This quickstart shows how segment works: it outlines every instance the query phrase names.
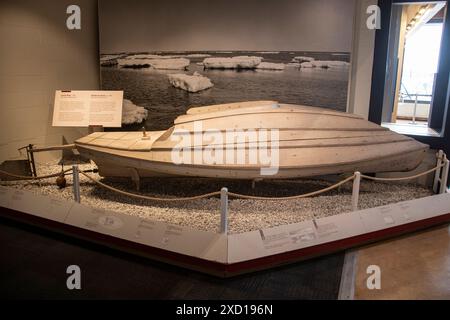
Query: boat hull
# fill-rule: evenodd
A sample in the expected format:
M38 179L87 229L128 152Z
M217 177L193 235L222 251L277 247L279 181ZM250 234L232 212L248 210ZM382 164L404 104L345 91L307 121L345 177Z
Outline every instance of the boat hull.
M106 177L132 177L136 173L141 177L174 176L201 177L235 179L286 179L310 177L315 176L333 174L349 173L357 171L364 173L391 172L397 172L414 170L422 161L426 153L426 149L422 149L388 155L384 157L380 157L336 164L316 165L293 167L286 167L280 166L275 174L269 175L261 175L261 167L251 167L219 166L175 164L166 162L159 162L135 158L135 153L133 153L133 157L129 157L125 154L112 153L107 149L96 147L91 147L79 146L78 149L82 154L95 162L98 167L100 175Z

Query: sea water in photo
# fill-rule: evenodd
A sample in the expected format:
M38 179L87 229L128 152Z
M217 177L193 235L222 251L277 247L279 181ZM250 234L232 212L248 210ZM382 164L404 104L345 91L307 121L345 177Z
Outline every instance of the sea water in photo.
M193 106L202 106L216 104L260 100L273 100L283 103L288 103L327 108L344 112L346 108L349 76L349 67L315 68L300 68L296 66L288 65L294 57L301 56L311 57L318 61L342 61L349 62L350 57L348 53L276 52L200 52L196 52L158 52L150 54L169 55L186 55L194 53L204 53L214 57L253 56L263 57L263 62L284 63L286 68L282 71L268 70L205 69L200 64L205 57L189 58L190 64L186 70L157 70L149 68L136 69L120 68L118 66L102 67L101 73L103 90L123 90L125 99L131 100L134 104L144 107L149 111L147 119L144 124L123 126L127 131L144 126L148 130L163 130L173 125L173 121L176 117L185 113L187 109ZM191 75L197 72L213 81L214 87L195 93L191 93L181 89L173 87L168 80L168 74L184 73ZM131 55L135 53L127 53L123 56Z

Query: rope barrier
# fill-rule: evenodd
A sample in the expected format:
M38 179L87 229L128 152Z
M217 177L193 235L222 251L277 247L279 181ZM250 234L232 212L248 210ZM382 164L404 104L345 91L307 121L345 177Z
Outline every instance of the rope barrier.
M398 181L414 179L428 174L437 170L445 166L445 164L440 164L442 165L437 165L437 166L431 169L421 173L411 176L406 177L390 178L373 177L361 174L361 178L362 178L375 181Z
M320 194L334 189L338 187L355 178L355 174L333 185L323 189L316 191L300 195L284 197L262 197L246 195L230 192L228 192L228 195L231 196L238 198L246 199L261 200L288 200L304 198Z
M95 183L105 188L118 193L129 196L142 199L156 201L183 201L194 200L211 197L212 196L220 195L220 191L213 192L196 196L191 197L175 198L162 198L146 196L123 191L105 184L101 182L96 180L84 172L79 173L83 175ZM329 187L316 191L301 195L286 197L276 197L276 198L252 196L229 192L228 193L229 196L233 196L237 198L249 199L264 200L284 200L300 198L308 197L326 192L336 188L345 183L353 179L354 179L354 174L344 180Z
M195 200L220 195L220 191L213 192L196 196L179 198L162 198L146 196L123 191L96 180L86 173L82 171L78 172L100 186L123 195L146 200L157 201L184 201ZM265 197L246 195L237 193L229 192L227 194L232 197L244 199L261 200L289 200L305 198L321 194L337 188L349 181L355 179L355 173L353 175L335 184L320 190L300 195L284 197ZM437 170L445 166L445 164L441 164L431 169L413 176L394 178L387 178L373 177L361 174L361 178L374 181L397 181L414 179L428 174ZM37 180L55 177L73 170L71 169L67 169L58 173L42 176L35 177L31 176L25 176L14 174L1 170L0 173L6 175L24 180Z
M66 169L66 170L53 174L51 174L43 176L35 176L37 177L31 176L26 176L14 174L6 171L0 170L0 173L5 175L9 176L23 180L36 180L45 179L49 178L56 177L60 176L62 173L66 173L72 170L73 169Z
M326 188L305 194L285 197L263 197L240 194L239 193L227 192L228 196L242 199L261 200L289 200L305 198L321 194L333 190L355 178L355 174L337 183ZM135 194L117 189L96 180L84 172L79 173L83 175L95 183L105 188L118 193L129 196L142 199L154 201L185 201L194 200L211 197L212 196L220 195L220 191L213 192L197 196L180 198L161 198ZM377 181L396 181L413 179L433 172L444 166L445 165L439 165L434 168L413 176L396 178L380 178L367 176L361 174L361 178Z
M194 200L211 197L212 196L220 195L220 191L213 192L196 196L191 197L177 198L163 198L153 197L142 195L132 193L124 191L118 189L105 184L101 182L96 180L87 174L81 171L79 173L95 183L105 188L110 190L124 195L133 197L146 200L157 201L185 201Z

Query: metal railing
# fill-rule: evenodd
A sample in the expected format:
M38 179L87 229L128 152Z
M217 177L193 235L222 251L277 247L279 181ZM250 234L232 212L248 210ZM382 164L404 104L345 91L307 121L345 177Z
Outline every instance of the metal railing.
M412 94L408 93L400 93L400 98L403 103L405 102L404 96L410 98L410 101L414 101L414 105L412 119L411 124L417 124L416 120L417 116L417 107L419 102L418 98L421 97L428 97L432 98L432 95L430 94L420 94L416 93ZM431 104L431 98L430 101L425 101L428 102ZM429 116L428 114L427 119Z

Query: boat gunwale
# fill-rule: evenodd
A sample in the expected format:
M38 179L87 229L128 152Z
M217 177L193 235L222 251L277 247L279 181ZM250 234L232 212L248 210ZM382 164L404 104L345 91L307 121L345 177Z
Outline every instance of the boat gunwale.
M299 131L303 130L308 131L347 131L345 132L352 131L363 131L361 132L368 131L389 131L393 133L397 133L387 128L383 127L379 127L365 128L310 128L302 127L290 128L292 127L284 128L262 128L264 127L256 128L234 128L230 130L236 131L253 130L257 130L264 129L269 130L290 131L294 131L298 130ZM212 129L207 129L205 130L197 130L199 131L190 130L188 131L195 133L207 133L213 131L225 131L229 129L218 129L220 130ZM173 128L177 129L173 126L166 130L170 130ZM186 130L185 128L181 130Z
M279 148L281 149L290 149L321 148L326 148L349 147L362 146L381 145L393 143L403 143L410 142L414 139L410 138L406 138L408 139L377 142L354 143L350 143L341 145L335 144L322 144L298 146L285 146ZM93 145L91 144L86 144L84 145L95 147L101 147L101 148L117 150L128 152L149 152L153 151L158 152L165 152L172 151L175 147L152 147L149 149L123 149L115 147ZM225 146L218 144L217 145L211 144L213 145L199 146L179 146L176 148L189 149L205 149L209 147L218 146ZM243 148L238 145L247 144L247 143L224 144L226 145L237 145L237 147L232 149L240 150L244 149L247 150L254 149L258 149L260 147L254 147L246 146ZM286 141L295 141L293 140L283 140Z
M280 139L277 141L295 141L299 140L301 141L305 141L312 140L310 141L321 140L344 139L358 138L375 137L379 137L396 136L397 134L391 131L380 130L378 132L382 134L370 135L346 136L334 137L329 137L307 138L285 139ZM402 136L406 139L413 140L415 140L410 137L406 136ZM162 143L166 141L167 140L158 141L158 139L154 142L156 143L157 142ZM198 132L189 132L189 135L194 135ZM202 131L201 133L207 133L206 131ZM246 141L249 142L255 142L253 141Z
M301 149L308 148L339 147L356 146L373 145L380 144L378 145L393 143L411 142L414 139L408 137L401 139L388 141L376 142L367 142L349 143L340 145L336 144L323 144L296 146L285 146L279 148L281 149L294 149L296 148ZM190 149L204 149L209 147L218 146L236 145L238 149L258 149L258 146L254 147L248 146L244 148L238 147L241 145L245 145L249 144L245 142L243 143L216 144L209 144L205 146L180 146L177 148ZM174 149L174 147L155 147L148 151L169 151ZM292 140L281 140L284 141L297 141L297 139ZM124 150L125 151L134 151L132 150ZM110 147L105 146L106 149ZM124 149L120 149L118 150L122 150ZM248 142L253 143L255 142Z
M392 132L387 132L384 134L373 136L369 135L359 136L333 137L317 138L308 138L288 139L278 140L278 142L301 141L318 141L322 140L345 139L371 138L374 137L387 137L392 136L394 139L389 141L373 142L349 143L340 145L334 144L323 145L287 146L283 147L283 149L294 148L334 147L345 146L370 145L378 144L393 143L413 141L414 139L407 136L397 135ZM154 146L158 143L163 143L168 140L157 141L159 140L154 140L148 148L142 149L132 148L133 144L128 149L111 146L104 146L93 144L90 142L81 142L75 141L75 144L107 148L116 150L120 150L132 152L139 152L162 151L171 150L176 146L168 147L164 147ZM239 145L253 143L256 141L247 141L243 143L208 144L204 147L208 147L215 146ZM184 148L196 148L200 147L198 144L193 146L181 146ZM112 141L114 142L120 141L120 139L116 139ZM137 140L136 143L140 141L143 140ZM190 133L192 136L194 133Z

